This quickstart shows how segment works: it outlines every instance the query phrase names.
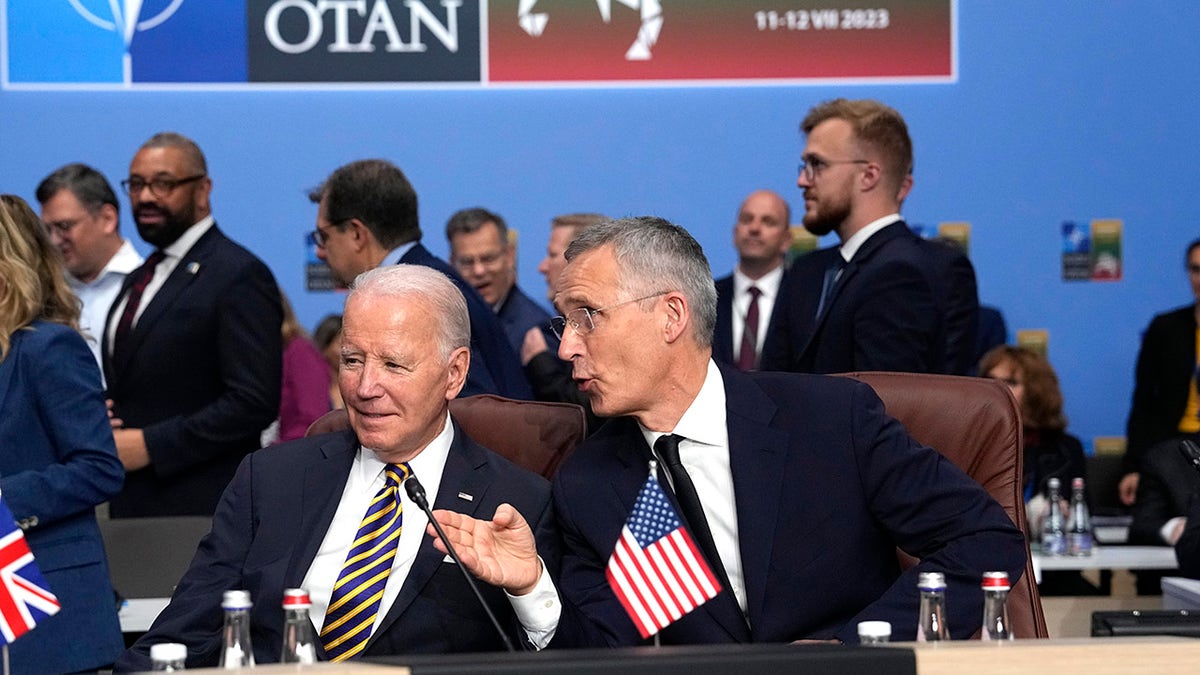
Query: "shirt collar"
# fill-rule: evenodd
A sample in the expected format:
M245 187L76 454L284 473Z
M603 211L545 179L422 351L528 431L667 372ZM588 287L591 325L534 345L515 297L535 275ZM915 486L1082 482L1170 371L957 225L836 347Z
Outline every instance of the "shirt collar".
M142 264L143 259L134 248L129 240L122 238L122 244L105 265L95 279L86 283L69 274L67 278L73 289L77 289L92 287L99 285L110 275L116 275L125 276L138 268Z
M426 492L427 498L430 505L435 503L442 475L454 436L454 429L447 411L442 431L412 458L408 463L413 475L417 476ZM359 449L360 468L363 477L368 484L382 474L386 463L378 457L375 451L364 446Z
M740 269L735 267L733 275L735 298L745 294L751 285L759 288L763 297L769 300L776 296L781 283L784 270L783 264L775 268L758 279L752 279L745 275Z
M722 376L715 362L710 358L705 379L700 390L671 432L679 435L690 441L713 446L725 446L728 442L728 434L726 424L726 395ZM639 423L639 427L649 446L654 448L654 443L664 432L653 431L646 428Z
M849 262L865 242L872 236L889 225L902 220L900 214L894 213L871 222L850 237L840 248L841 255L844 261Z
M181 259L185 256L201 237L213 227L215 223L211 213L183 232L177 240L163 249L163 253L170 258Z
M380 264L380 267L399 264L402 257L420 241L414 240L405 243L389 251Z

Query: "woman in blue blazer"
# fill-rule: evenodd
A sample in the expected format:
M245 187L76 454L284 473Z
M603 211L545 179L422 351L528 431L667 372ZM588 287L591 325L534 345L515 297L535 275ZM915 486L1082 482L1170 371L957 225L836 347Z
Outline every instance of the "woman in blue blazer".
M13 513L52 592L56 595L62 608L8 647L14 673L58 673L97 670L112 663L123 647L123 642L103 545L93 509L121 489L124 473L113 442L97 366L78 328L79 304L67 284L61 260L39 219L22 199L5 194L0 197L0 494Z

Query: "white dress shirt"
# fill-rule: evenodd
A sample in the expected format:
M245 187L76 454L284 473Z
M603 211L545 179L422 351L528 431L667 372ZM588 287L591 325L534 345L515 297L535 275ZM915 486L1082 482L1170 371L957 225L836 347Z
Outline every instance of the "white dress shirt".
M143 259L127 239L123 239L121 245L95 278L89 282L83 282L68 274L67 279L70 286L82 303L80 326L101 370L101 376L103 384L103 363L101 355L101 340L109 310L116 299L127 275L142 265Z
M726 420L726 394L721 374L715 363L710 358L707 374L701 389L672 432L684 438L679 445L681 461L693 481L711 531L715 545L735 597L744 614L747 608L746 593L741 565L740 548ZM666 433L640 428L651 449L656 440Z
M760 290L758 305L759 317L755 349L756 355L761 355L763 346L783 276L783 266L781 265L754 281L735 267L733 275L732 322L733 356L736 361L740 352L745 322L751 299L749 288L753 285Z
M205 233L214 226L214 219L210 214L183 232L177 240L162 250L164 257L155 268L153 276L143 293L132 326L136 325L142 314L182 259ZM106 326L110 357L114 346L116 328L120 318L124 311L128 298L126 293L112 313L114 320ZM197 267L193 272L198 271L198 263Z
M845 262L849 262L865 242L872 236L889 225L902 220L900 213L894 213L871 222L858 231L842 244L839 250Z
M315 557L304 578L302 587L308 591L311 601L310 616L318 631L323 624L333 589L362 521L374 497L384 486L384 463L369 449L360 447L353 462L337 509ZM429 518L401 489L402 525L396 553L372 631L378 627L398 595L425 538ZM553 638L561 611L556 588L544 568L535 591L523 596L507 596L532 643L540 650ZM442 432L408 463L412 472L420 481L431 505L436 503L443 472L453 439L454 431L448 414Z

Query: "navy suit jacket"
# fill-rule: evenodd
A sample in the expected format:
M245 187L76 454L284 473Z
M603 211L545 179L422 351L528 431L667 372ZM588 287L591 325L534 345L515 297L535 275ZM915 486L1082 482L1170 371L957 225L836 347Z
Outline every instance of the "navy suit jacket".
M446 275L459 289L465 298L470 318L471 330L471 360L466 383L460 393L463 397L472 395L490 393L522 400L532 400L533 396L516 352L511 346L504 328L495 313L474 288L461 277L450 265L433 255L418 242L401 257L399 263L421 265L435 269Z
M947 577L948 624L955 638L966 638L979 629L982 611L981 574L988 570L1005 570L1015 582L1025 565L1025 538L987 492L934 450L914 442L898 422L884 415L882 403L868 386L848 379L777 373L745 373L721 366L726 393L728 440L749 627L728 590L661 632L662 643L784 642L809 638L857 642L856 623L862 620L890 620L895 640L914 640L918 610L917 574L923 571L942 571ZM565 611L553 644L632 645L642 641L605 579L605 566L648 473L649 448L632 417L613 419L577 449L554 477L554 503L564 543L560 588ZM896 546L922 560L902 575L897 563Z
M123 644L102 540L93 509L119 490L124 476L105 411L98 367L82 336L72 328L39 320L12 335L10 351L0 365L0 491L18 523L46 581L61 603L61 610L8 647L14 673L94 671L114 662Z
M775 306L775 316L762 359L761 369L816 373L864 371L889 371L967 374L973 357L979 316L974 269L964 254L942 243L926 241L912 233L904 222L896 222L870 237L847 263L821 314L816 316L826 271L840 253L837 247L823 249L795 260Z
M213 529L200 543L196 556L167 606L147 633L122 655L116 670L148 670L150 645L162 642L180 642L189 645L188 667L215 666L220 656L222 622L221 595L226 589L248 589L255 604L251 612L251 639L258 664L279 661L284 619L281 604L284 589L300 587L335 514L359 444L352 429L271 446L245 458L214 516ZM395 601L363 650L362 657L403 654L503 650L503 644L456 566L433 547L432 538L426 537ZM490 520L500 503L511 503L539 534L538 547L551 571L557 558L548 482L474 443L457 424L433 509L449 509ZM480 590L499 619L509 627L514 644L527 643L503 590L480 583ZM459 496L463 493L474 496L471 502ZM318 643L319 658L326 658Z
M733 306L734 284L732 274L716 280L715 285L717 293L717 309L712 346L712 356L715 361L736 366L741 345L733 345L732 328L734 317ZM773 310L771 320L767 328L762 353L766 352L765 341L771 339L771 327L777 319ZM788 275L786 267L781 282L781 288Z
M520 355L527 330L535 327L547 330L551 318L549 313L525 294L515 284L510 290L507 296L496 314L504 328L511 347L516 354Z
M109 396L114 402L113 412L129 428L142 429L152 464L127 474L124 490L110 502L112 517L211 515L220 496L244 455L260 447L260 434L278 415L282 375L282 311L278 286L269 269L258 258L228 238L214 225L190 248L149 303L129 335L130 346L116 362L110 356L106 329L103 349ZM110 311L108 323L116 322L119 299ZM124 297L136 275L131 273L119 298Z

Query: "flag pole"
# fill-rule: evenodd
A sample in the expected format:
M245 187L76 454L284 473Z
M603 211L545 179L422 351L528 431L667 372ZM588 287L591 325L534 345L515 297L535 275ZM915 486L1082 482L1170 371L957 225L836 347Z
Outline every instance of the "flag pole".
M3 675L10 675L10 668L9 655L8 644L6 643L2 646L3 662Z

